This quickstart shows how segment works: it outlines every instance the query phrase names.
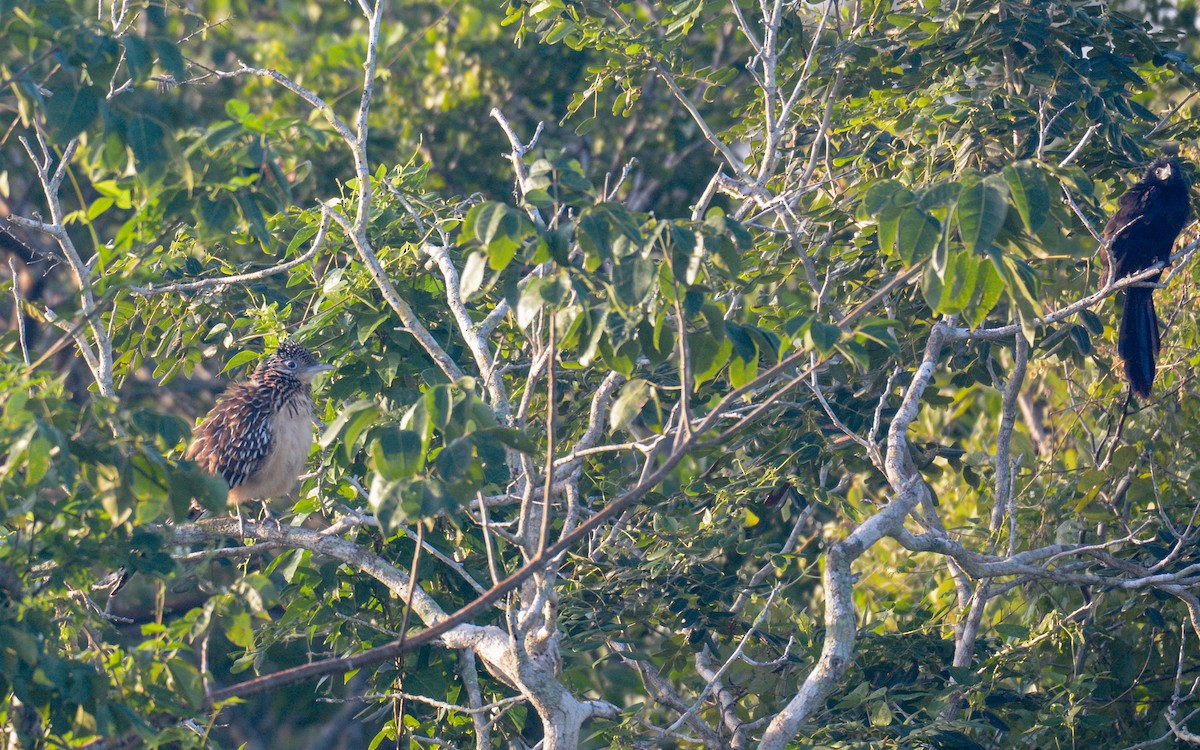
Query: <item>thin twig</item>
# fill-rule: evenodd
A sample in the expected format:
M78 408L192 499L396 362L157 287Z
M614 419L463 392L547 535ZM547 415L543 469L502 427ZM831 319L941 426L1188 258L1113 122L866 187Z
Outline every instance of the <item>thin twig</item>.
M14 260L10 255L8 260L12 281L12 288L14 300L14 313L18 329L19 338L24 364L29 367L30 361L23 307L20 291L19 279Z
M204 279L199 281L161 286L139 287L129 287L129 291L140 296L148 296L156 294L193 292L223 286L227 286L259 280L283 273L306 263L313 259L324 245L331 218L329 207L321 206L322 218L317 232L308 250L299 257L281 264L257 271L217 278Z

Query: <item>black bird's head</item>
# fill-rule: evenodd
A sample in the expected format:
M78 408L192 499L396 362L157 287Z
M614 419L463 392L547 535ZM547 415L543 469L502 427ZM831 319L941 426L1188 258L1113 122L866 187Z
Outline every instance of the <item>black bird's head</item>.
M319 362L313 354L298 343L289 340L282 343L274 353L261 363L255 371L253 380L260 381L269 374L291 376L305 383L309 382L319 373L335 369L332 365Z
M1142 183L1153 184L1169 185L1173 186L1185 184L1183 169L1179 161L1174 157L1159 157L1146 170L1142 178Z

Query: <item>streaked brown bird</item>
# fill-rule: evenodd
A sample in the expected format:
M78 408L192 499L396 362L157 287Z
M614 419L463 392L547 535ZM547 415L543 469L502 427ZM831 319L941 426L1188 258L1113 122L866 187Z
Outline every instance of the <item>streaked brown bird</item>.
M265 500L289 494L304 467L312 444L314 422L311 383L316 374L335 369L330 365L319 362L313 354L299 344L286 340L257 367L248 382L231 385L198 427L186 457L211 474L222 476L230 486L228 503L236 508L250 500Z
M238 517L241 522L240 505L247 500L262 499L267 517L266 500L287 494L295 484L304 467L312 442L314 420L311 381L317 374L336 368L319 362L305 347L287 340L257 367L249 382L231 385L196 430L195 439L185 455L207 472L224 477L230 487L228 503L238 509ZM109 590L107 610L131 576L123 565L94 585L93 590Z

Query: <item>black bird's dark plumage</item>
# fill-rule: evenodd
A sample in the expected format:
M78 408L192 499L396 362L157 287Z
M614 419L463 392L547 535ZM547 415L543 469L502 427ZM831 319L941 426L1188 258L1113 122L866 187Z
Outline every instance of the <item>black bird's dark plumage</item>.
M1117 211L1107 224L1104 231L1103 261L1111 279L1116 280L1146 269L1169 258L1176 239L1186 224L1190 213L1189 188L1178 159L1163 156L1147 167L1141 179L1119 199ZM1131 286L1125 290L1118 336L1118 352L1124 361L1124 370L1133 393L1144 398L1149 396L1156 371L1156 363L1161 343L1159 324L1154 308L1151 288ZM1144 281L1156 283L1162 274L1156 273Z

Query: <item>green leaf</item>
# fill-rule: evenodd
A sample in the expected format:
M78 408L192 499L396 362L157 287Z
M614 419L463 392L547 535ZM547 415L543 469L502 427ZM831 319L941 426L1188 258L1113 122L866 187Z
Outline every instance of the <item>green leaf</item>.
M960 189L958 183L949 181L942 181L929 186L922 191L917 203L919 207L927 211L948 208L955 204Z
M410 482L406 480L388 480L381 474L375 474L372 479L368 495L368 505L385 530L390 533L407 518L403 510L404 492L410 488Z
M1088 309L1080 310L1079 314L1082 323L1093 336L1099 336L1103 334L1104 329L1104 325L1096 313Z
M504 270L515 257L520 245L509 236L497 238L487 245L487 257L488 267L497 272Z
M1047 216L1050 208L1050 193L1045 179L1041 171L1032 161L1022 161L1004 168L1003 174L1008 186L1011 199L1027 229L1032 233L1042 226Z
M329 425L321 436L318 442L321 448L328 448L338 437L347 423L359 413L365 410L373 410L378 413L379 408L373 400L363 399L343 407L336 419Z
M450 424L453 414L453 395L451 386L444 384L438 384L429 389L426 393L424 399L430 423L438 429L446 429Z
M382 410L376 405L372 405L372 407L356 411L347 422L342 434L340 442L343 454L347 460L353 460L357 452L357 442L359 435L377 421Z
M758 359L744 360L740 358L735 358L730 361L729 368L729 377L730 383L734 388L739 388L754 380L758 374Z
M250 107L246 102L236 99L230 99L225 104L225 109L226 113L231 119L239 121L245 119L249 114Z
M463 436L452 441L440 451L434 461L434 466L445 481L453 483L465 479L474 461L474 444L471 436Z
M160 65L179 83L186 79L185 65L183 57L175 43L168 39L156 39L151 42L151 46L157 54Z
M389 427L381 431L377 438L372 441L370 447L371 468L389 480L396 480L412 476L423 468L424 460L424 447L421 435L414 431Z
M600 342L598 348L605 364L611 369L621 374L627 378L631 377L635 364L635 358L638 352L636 342L631 340L621 344L614 348L613 336L610 331Z
M970 302L974 294L980 265L990 265L970 251L957 251L952 254L943 278L943 287L938 312L957 313L962 311Z
M1005 280L1007 288L1010 294L1019 305L1026 306L1032 311L1035 317L1041 318L1043 314L1038 296L1039 281L1035 273L1028 263L1020 259L1005 254L1002 259L1001 273Z
M529 436L520 430L513 428L492 427L476 431L472 434L477 443L481 440L489 440L493 439L517 451L528 454L536 452L537 446Z
M853 363L856 367L859 373L864 373L870 371L872 364L872 358L866 347L856 338L843 338L836 347L836 351L842 354L848 362Z
M638 253L615 261L613 269L613 279L616 301L630 307L640 306L654 286L657 270L654 262Z
M523 329L528 329L541 311L544 305L542 289L551 282L547 279L536 277L529 281L521 292L516 309L517 324Z
M230 371L242 365L256 360L261 356L258 352L251 350L243 350L231 358L226 364L221 371L222 374Z
M967 248L978 253L983 253L988 249L1004 224L1008 208L1006 183L994 176L983 179L972 176L963 179L958 201L957 208L958 225L962 239Z
M741 325L731 322L725 322L725 328L726 334L733 343L733 353L740 360L744 362L757 362L759 352L757 343L754 339Z
M903 327L897 320L869 317L862 320L854 331L856 335L872 340L885 347L895 355L900 356L900 346L896 336L896 330Z
M426 479L389 481L375 474L369 494L370 506L386 531L392 534L405 520L429 518L454 507L456 498L449 497L442 482ZM470 498L462 498L462 502Z
M498 202L490 201L475 206L470 210L465 218L463 227L464 235L471 234L485 247L489 245L498 237L511 235L516 227L517 219L514 211L508 205Z
M628 425L640 412L642 408L654 393L654 386L642 379L635 379L626 383L622 388L619 395L613 404L610 414L610 428L614 432Z
M898 208L912 203L914 199L913 192L895 179L883 179L872 183L864 193L859 208L859 218L863 220L880 217L894 212Z
M660 312L657 319L659 323L654 325L648 320L644 320L639 323L637 338L643 356L647 358L651 366L656 366L662 363L671 355L675 342L673 332L661 325L666 313Z
M1019 625L1002 623L995 626L995 630L1001 635L1008 638L1024 639L1029 637L1030 633L1029 628Z
M944 282L947 269L948 270L950 253L948 231L941 231L934 247L931 259L931 265L933 269L937 274L940 280Z
M249 613L245 612L240 612L228 619L224 631L225 636L231 643L244 649L250 649L254 644L254 632Z
M894 715L888 703L884 700L880 700L870 704L868 711L868 717L871 725L876 727L889 725L893 722Z
M683 281L689 286L694 285L699 277L702 267L702 263L706 253L706 239L703 233L697 232L689 253L687 259Z
M576 30L576 24L567 20L562 20L553 27L544 37L544 42L549 45L556 44Z
M956 667L952 666L947 668L956 683L969 687L980 683L980 678L973 669L966 667Z
M194 709L200 709L204 704L204 696L203 685L198 670L181 658L170 658L166 665L172 679L175 694L183 697L188 705Z
M728 338L724 337L720 340L708 333L694 333L688 335L688 346L691 359L694 383L694 388L698 389L702 384L715 376L729 359L732 352L732 344Z
M488 258L484 252L476 251L469 254L464 264L460 279L460 296L465 301L469 301L483 285Z
M593 270L598 267L601 262L612 258L613 233L606 214L594 206L584 211L576 224L576 238L580 248L584 253L588 268Z
M898 253L905 264L912 265L928 256L939 242L941 235L940 226L936 219L915 208L907 208L900 214L897 233Z
M968 317L970 325L974 328L979 326L996 306L1003 294L1005 286L1003 279L993 263L980 263L976 273L975 289L972 300L968 307Z
M1001 254L993 248L988 254L1004 281L1006 290L1015 307L1016 319L1021 324L1023 335L1031 343L1035 340L1037 321L1044 316L1037 296L1038 279L1029 264L1018 258Z
M535 231L531 222L522 214L505 204L497 202L486 202L472 207L464 220L462 236L464 240L475 239L482 245L488 256L488 264L494 271L501 271L509 264L524 241Z
M100 110L102 98L94 86L84 86L77 89L59 89L45 103L47 122L52 123L51 136L55 143L65 144L92 124Z
M879 218L877 234L878 244L881 251L889 255L895 252L896 243L901 213L897 212L892 212Z
M121 39L125 50L125 59L129 69L130 76L136 83L146 80L152 71L153 63L153 56L147 43L141 38L132 34L128 34Z
M203 507L215 513L222 513L226 511L229 486L223 477L203 471L191 461L183 461L178 464L170 474L168 493L172 516L178 523L187 520L193 499Z
M1070 328L1070 335L1072 340L1080 354L1086 357L1091 355L1093 348L1090 336L1086 328L1080 325L1072 325Z
M825 355L831 352L841 337L842 331L835 325L814 320L810 325L808 333L809 344L821 354Z
M936 311L941 309L943 291L944 287L941 276L932 264L926 266L921 274L921 289L923 297L930 308Z

